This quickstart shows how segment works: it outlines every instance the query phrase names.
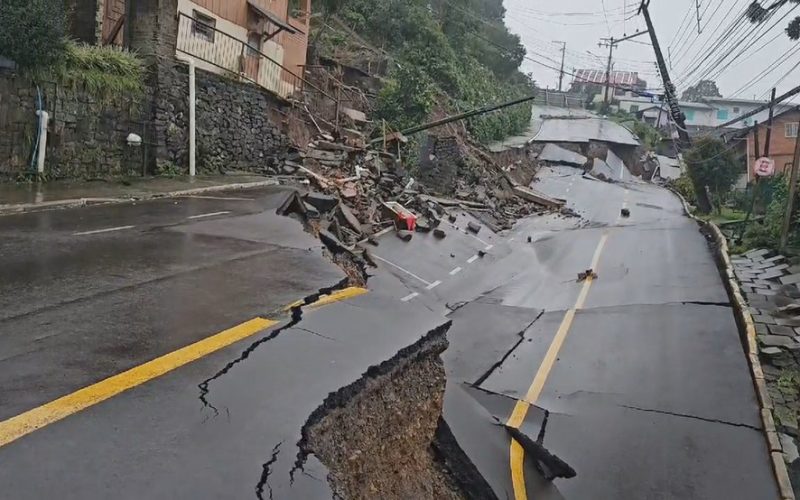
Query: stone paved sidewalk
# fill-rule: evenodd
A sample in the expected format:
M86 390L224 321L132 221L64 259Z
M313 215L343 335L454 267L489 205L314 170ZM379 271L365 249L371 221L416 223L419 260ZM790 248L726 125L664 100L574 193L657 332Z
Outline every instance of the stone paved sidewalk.
M800 414L800 287L800 265L790 266L787 258L762 248L731 259L742 292L748 304L756 329L759 351L759 356L767 385L767 390L774 406L773 415L795 493L800 495L800 462L797 444L800 433L798 418Z

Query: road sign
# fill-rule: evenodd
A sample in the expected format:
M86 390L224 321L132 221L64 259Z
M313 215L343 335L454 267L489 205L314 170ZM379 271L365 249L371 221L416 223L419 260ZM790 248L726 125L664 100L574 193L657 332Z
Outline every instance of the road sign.
M762 177L766 177L774 175L775 169L775 163L773 159L762 157L757 159L754 165L754 171L756 175Z

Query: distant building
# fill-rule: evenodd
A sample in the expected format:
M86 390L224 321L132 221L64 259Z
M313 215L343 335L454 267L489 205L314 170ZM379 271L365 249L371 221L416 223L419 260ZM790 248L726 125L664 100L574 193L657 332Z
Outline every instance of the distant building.
M593 102L603 102L605 97L605 88L608 83L609 87L609 100L636 99L647 87L647 82L640 79L637 72L623 71L612 71L609 78L604 70L580 69L575 71L575 77L571 85L571 93L596 93Z

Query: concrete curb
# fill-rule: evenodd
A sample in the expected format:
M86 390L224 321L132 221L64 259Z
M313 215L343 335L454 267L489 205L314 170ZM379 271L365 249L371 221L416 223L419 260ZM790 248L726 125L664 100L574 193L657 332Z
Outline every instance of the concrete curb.
M120 198L84 198L48 201L49 202L0 205L0 216L31 212L79 207L93 205L119 203L127 203L155 199L181 197L214 192L242 190L280 185L279 181L272 179L262 181L217 185L176 191L150 194Z
M774 422L772 411L774 407L771 399L768 393L758 353L757 340L755 326L747 304L738 285L730 258L727 239L716 224L702 220L692 214L689 205L681 194L672 188L668 187L682 202L687 215L709 231L713 237L716 244L716 257L722 265L721 274L733 308L750 369L754 386L760 405L760 410L764 433L772 463L774 474L779 487L782 500L796 500L783 456L783 451Z

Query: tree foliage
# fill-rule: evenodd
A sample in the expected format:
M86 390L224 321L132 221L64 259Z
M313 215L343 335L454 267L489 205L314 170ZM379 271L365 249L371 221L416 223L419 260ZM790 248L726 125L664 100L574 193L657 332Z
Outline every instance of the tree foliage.
M716 83L712 80L702 80L696 84L686 89L682 96L682 100L693 102L702 102L703 98L716 97L718 98L722 96Z
M749 6L746 13L749 20L753 23L760 23L764 22L770 18L773 12L789 4L799 4L800 0L774 0L765 7L760 1L754 0ZM795 40L800 39L800 16L797 16L789 22L786 28L786 32L790 39Z
M732 150L721 141L712 137L699 138L684 155L684 159L688 166L691 179L696 188L703 189L707 186L716 199L718 207L723 202L740 175L740 166Z
M60 60L66 49L66 18L63 0L0 0L0 55L12 60L21 68L33 68L47 66Z
M377 106L377 117L385 119L396 129L423 122L436 105L449 112L461 112L490 104L496 104L534 93L533 81L518 70L526 52L519 38L508 31L503 22L505 12L501 0L347 0L339 6L338 15L362 37L371 44L392 54L393 59L387 85L380 93ZM531 113L530 106L521 105L469 120L467 125L477 139L484 142L499 139L522 131L529 125Z

